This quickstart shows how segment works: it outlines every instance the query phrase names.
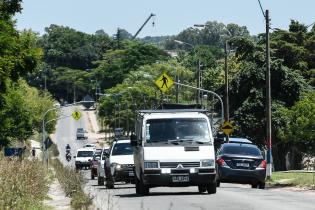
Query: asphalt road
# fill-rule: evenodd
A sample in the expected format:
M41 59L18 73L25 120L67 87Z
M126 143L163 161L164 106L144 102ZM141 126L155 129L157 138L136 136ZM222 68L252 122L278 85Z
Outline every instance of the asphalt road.
M134 185L119 183L115 185L115 189L111 190L106 189L105 186L97 186L97 180L90 180L90 170L85 170L81 172L85 175L87 182L85 188L86 192L94 197L93 201L95 209L118 210L186 210L205 210L209 209L214 210L315 210L315 192L296 191L284 189L268 189L263 190L255 189L251 189L249 185L227 184L222 183L220 187L215 195L203 194L198 193L197 187L173 188L154 188L150 190L150 195L145 197L138 197L135 193ZM89 128L89 120L86 119L87 115L86 112L79 121L67 118L59 120L57 126L56 137L62 162L70 166L74 166L73 160L68 163L64 159L65 151L65 146L68 142L71 146L73 151L81 147L88 142L95 142L92 136L88 141L75 140L75 132L77 127ZM65 115L71 113L71 107L64 110Z

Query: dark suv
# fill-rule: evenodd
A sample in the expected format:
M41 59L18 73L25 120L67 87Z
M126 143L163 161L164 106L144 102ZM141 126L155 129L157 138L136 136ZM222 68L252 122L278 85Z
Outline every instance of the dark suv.
M266 167L266 162L263 158L262 154L260 150L256 145L244 143L224 143L218 151L217 156L217 167L218 171L217 186L220 186L220 182L250 184L252 185L252 188L256 188L265 189Z

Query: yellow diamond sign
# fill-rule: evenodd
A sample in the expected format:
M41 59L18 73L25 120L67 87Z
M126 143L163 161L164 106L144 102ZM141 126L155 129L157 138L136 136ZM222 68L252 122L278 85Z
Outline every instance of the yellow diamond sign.
M81 117L81 113L79 111L75 111L72 113L72 117L76 120L79 120Z
M225 121L222 127L223 132L227 135L230 135L233 131L233 126L232 125L229 121Z
M155 83L160 90L164 93L168 91L168 90L174 83L174 82L171 77L170 77L165 73L163 73L155 82Z

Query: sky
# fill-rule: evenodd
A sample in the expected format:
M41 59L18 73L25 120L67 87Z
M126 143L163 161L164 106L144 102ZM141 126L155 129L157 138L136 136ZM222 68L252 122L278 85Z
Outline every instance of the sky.
M208 21L217 21L225 24L232 23L247 27L252 35L265 32L265 21L257 0L154 0L63 0L23 0L23 8L22 13L15 16L17 20L17 27L19 30L30 29L43 35L45 28L52 24L67 26L88 33L94 33L101 28L110 35L116 34L117 28L122 28L133 34L137 31L151 13L157 14L154 20L156 26L152 27L152 18L138 36L141 37L148 36L175 35L183 30L196 24L202 24ZM260 0L265 11L267 8L270 12L272 28L276 28L287 29L291 19L297 20L308 25L315 22L315 0Z

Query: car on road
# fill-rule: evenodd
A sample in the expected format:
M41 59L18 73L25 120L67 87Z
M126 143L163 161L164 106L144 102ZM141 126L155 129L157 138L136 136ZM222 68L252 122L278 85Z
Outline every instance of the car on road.
M89 144L85 144L84 147L87 148L96 148L96 145L91 143L87 143Z
M142 196L149 194L149 189L153 187L167 186L172 187L198 186L198 191L202 193L207 191L210 195L216 193L216 178L215 157L214 142L212 134L210 122L206 110L196 109L193 108L189 109L182 108L178 109L145 110L137 112L136 130L135 135L131 135L131 140L134 150L136 193Z
M220 182L247 184L251 184L252 188L256 188L265 189L266 171L266 162L263 157L262 153L258 147L254 144L242 143L224 143L218 151L216 161L218 173L217 182L217 186L220 186Z
M230 137L229 139L229 143L240 143L247 144L245 143L249 144L253 144L251 143L253 142L245 138L234 137Z
M82 167L89 168L91 167L91 162L93 158L94 154L95 153L94 148L81 148L77 150L76 156L74 156L75 160L75 166L77 170L84 168Z
M134 168L133 149L128 139L124 140L114 141L110 150L108 161L105 162L105 171L106 183L106 187L113 190L115 182L123 182L130 183L134 181L134 173L133 166Z
M98 164L100 160L102 149L95 149L93 158L91 162L91 179L93 179L98 176ZM88 148L87 146L86 148ZM91 148L93 148L92 146Z
M103 146L100 158L100 161L98 161L98 185L104 185L105 179L105 162L106 160L109 156L110 147L106 146Z
M86 133L88 132L82 128L77 128L76 134L76 138L77 140L82 139L87 139Z

